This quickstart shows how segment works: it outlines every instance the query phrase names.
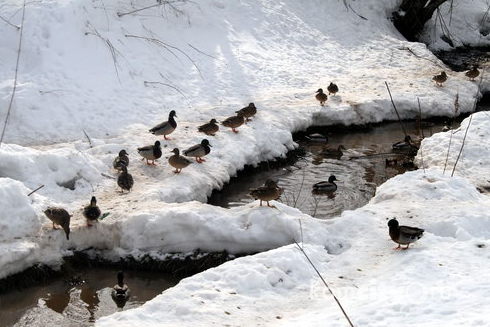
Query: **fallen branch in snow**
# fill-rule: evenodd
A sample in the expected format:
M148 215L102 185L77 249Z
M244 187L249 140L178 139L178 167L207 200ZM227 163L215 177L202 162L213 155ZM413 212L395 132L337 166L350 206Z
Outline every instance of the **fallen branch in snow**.
M351 327L355 327L354 326L346 312L340 302L330 288L327 283L313 263L304 250L294 239L294 242L298 248L303 254L306 258L315 271L322 281L340 308L346 319Z
M395 104L388 84L385 80L385 84L389 94L391 101L391 102L393 106L399 121L403 132L406 137L407 135L407 133L399 115L398 111Z
M183 55L191 62L198 72L202 80L203 79L204 80L203 76L201 71L193 59L185 52L177 47L164 42L158 39L141 36L133 35L129 34L125 34L125 37L132 38L142 39L161 47L162 47L173 55L178 59L178 57L173 50L177 51Z
M17 29L18 31L21 27L16 25L12 23L8 20L1 16L0 15L0 19L9 25Z
M113 180L117 179L113 176L107 175L109 174L101 173L101 176L111 179L115 179Z
M181 94L182 96L188 100L188 99L182 91L176 87L172 85L166 83L155 81L144 81L144 85L147 86L153 84L158 84L166 86L171 88L175 90Z
M401 47L400 50L405 50L409 52L416 57L420 59L423 59L428 61L439 67L444 68L444 67L437 62L432 60L428 58L423 57L415 53L411 48L407 47Z
M364 20L368 20L367 18L359 14L354 10L350 4L348 6L354 13L355 14L359 17Z
M202 51L198 49L189 43L187 43L189 47L190 47L196 51L206 56L216 60L221 60L217 58Z
M160 6L162 5L162 3L159 3L145 7L133 10L133 11L123 13L119 12L117 12L117 16L120 17L142 11L148 9Z
M92 142L90 138L84 129L82 129L83 132L89 143L91 149L92 147L93 149L93 145Z
M26 0L24 0L22 10L21 28L20 31L18 48L17 55L15 70L13 90L11 96L6 115L0 139L0 148L3 141L6 129L10 115L12 106L16 91L17 87L17 81L19 66L21 52L22 46L22 42L24 22L25 14Z
M26 195L29 196L36 192L45 186L44 184L40 186L39 187L32 191L28 194Z

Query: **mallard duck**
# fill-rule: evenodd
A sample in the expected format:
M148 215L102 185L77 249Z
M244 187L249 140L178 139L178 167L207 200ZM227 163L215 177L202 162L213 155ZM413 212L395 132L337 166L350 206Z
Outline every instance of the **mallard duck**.
M163 122L157 125L148 131L155 135L163 135L165 140L170 140L166 136L170 134L176 129L177 125L176 121L175 121L174 117L177 117L176 113L173 109L169 114L168 121Z
M400 249L402 244L408 246L403 249L408 249L410 244L415 242L423 236L424 229L414 227L404 226L399 226L397 219L392 219L388 221L389 230L389 234L392 240L396 243L398 243L398 247L395 249Z
M400 141L393 144L392 148L394 152L400 152L404 153L408 152L410 153L417 152L418 148L413 142L410 136L406 135L404 139L404 141Z
M398 162L398 159L385 159L385 167L392 167L397 166Z
M480 73L477 65L474 65L472 69L466 72L465 75L473 81L478 77Z
M70 226L70 222L71 216L65 209L56 207L48 207L44 212L47 217L52 221L53 225L53 229L59 229L55 226L58 225L64 230L67 240L69 240L70 229L69 224Z
M448 78L447 74L443 71L438 75L435 75L432 80L436 82L436 85L441 86L443 86L443 84L447 79Z
M184 155L190 157L195 157L197 162L201 163L207 160L203 159L202 158L202 157L210 153L211 148L210 150L211 145L210 145L208 140L207 139L203 139L200 144L195 145L191 147L184 151L183 152Z
M318 133L312 133L314 134L310 134L306 136L304 137L311 142L326 143L328 142L328 136Z
M254 104L255 103L249 103L249 105L235 112L239 115L245 118L245 122L251 121L250 120L250 118L254 116L257 112L257 110Z
M160 158L162 155L161 145L159 141L155 141L154 145L150 145L142 147L137 149L139 154L146 160L147 165L155 165L155 160ZM152 163L149 163L149 160L152 160Z
M329 86L328 85L327 89L329 93L329 95L331 94L335 95L339 90L338 86L335 84L331 82Z
M343 153L342 149L343 150L347 150L346 149L343 145L339 145L337 149L332 149L328 148L323 150L322 153L322 154L324 157L328 157L340 159L342 157Z
M317 93L315 97L317 98L315 99L319 101L321 106L324 106L325 102L327 101L328 97L324 92L323 94L323 90L324 89L320 88L315 92Z
M198 127L198 131L210 136L215 136L215 133L219 131L219 125L217 124L217 120L213 118L213 119L210 120L210 122L205 124Z
M114 285L111 295L112 298L118 307L124 307L125 304L130 297L130 290L128 286L124 282L124 274L121 270L117 275L117 279L118 281L116 285Z
M174 148L172 152L175 154L171 156L170 156L168 160L169 164L177 170L173 171L176 173L180 173L182 169L186 167L192 163L192 161L179 154L179 150L178 148Z
M117 182L118 186L121 187L121 192L123 193L125 189L129 192L130 192L133 186L134 182L132 175L127 172L127 167L123 166L121 170L122 170L118 177Z
M331 193L335 192L337 190L337 186L335 182L333 182L337 180L335 176L331 175L328 180L329 181L322 181L317 183L313 185L313 191Z
M92 196L91 200L89 205L85 206L83 210L83 214L87 221L87 226L92 226L92 222L97 220L101 215L101 211L97 205L97 201L95 196Z
M128 153L127 153L124 149L119 152L118 156L114 159L113 164L114 169L118 170L119 171L121 170L121 166L123 165L127 167L128 167L129 163Z
M238 115L226 118L222 123L223 126L231 128L234 133L238 133L239 132L235 129L241 126L244 122L244 118L243 116L238 114Z
M262 206L262 202L265 201L267 202L267 206L272 207L274 207L269 204L269 201L276 200L281 196L283 190L282 189L278 187L277 183L272 180L268 179L265 183L265 185L254 189L250 189L250 194L253 198L257 200L258 198L260 201L260 206Z

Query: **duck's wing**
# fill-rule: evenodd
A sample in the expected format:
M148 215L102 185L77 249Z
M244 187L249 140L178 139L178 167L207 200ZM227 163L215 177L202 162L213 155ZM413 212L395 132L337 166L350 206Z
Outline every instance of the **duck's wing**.
M166 122L163 122L155 126L149 130L149 131L153 133L153 132L167 128L170 125L168 121L164 121Z
M197 144L193 146L183 151L183 152L185 155L192 154L194 152L195 152L200 149L201 145L202 144Z
M403 226L399 226L399 230L401 235L406 237L415 238L420 238L424 231L424 229L416 228L418 227Z
M144 152L153 151L153 145L149 145L147 146L141 147L137 149L139 153L140 152Z

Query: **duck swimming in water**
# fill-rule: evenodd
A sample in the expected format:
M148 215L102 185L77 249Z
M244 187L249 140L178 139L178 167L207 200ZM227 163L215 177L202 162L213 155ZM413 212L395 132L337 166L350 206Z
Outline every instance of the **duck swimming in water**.
M317 183L313 185L313 191L319 192L332 193L336 191L337 190L337 186L335 182L337 180L335 176L331 175L328 180L329 181L322 181Z
M392 147L393 152L400 153L415 153L418 151L418 147L414 144L410 135L406 135L403 141L400 141L393 144Z

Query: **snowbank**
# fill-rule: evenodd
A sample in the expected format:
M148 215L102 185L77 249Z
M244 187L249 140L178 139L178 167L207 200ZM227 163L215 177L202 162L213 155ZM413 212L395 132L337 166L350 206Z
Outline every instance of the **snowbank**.
M464 178L443 176L440 171L431 169L425 173L421 170L397 176L379 187L373 200L363 208L346 212L321 229L326 241L337 237L338 251L333 251L313 235L317 229L303 229L306 251L340 300L355 324L365 326L389 326L409 321L421 326L433 326L443 323L448 326L485 325L484 315L490 308L488 301L481 301L488 291L486 277L481 272L490 268L490 261L482 260L490 243L490 218L487 213L490 208L490 199L479 193L471 183ZM297 248L290 245L253 256L240 258L186 279L139 308L115 314L98 320L96 326L133 326L138 325L161 326L217 325L248 326L264 325L307 326L345 326L346 322L331 296ZM392 251L393 244L388 235L387 220L395 216L401 223L426 228L425 236L408 251ZM312 219L302 221L308 227Z
M431 19L426 23L425 28L421 36L421 41L429 45L430 48L436 50L449 50L455 47L486 47L490 46L490 17L488 16L489 8L489 3L485 0L457 0L453 1L447 1L440 6L440 13L443 21L437 17L437 10ZM444 35L449 36L454 45L451 45L442 38ZM446 28L449 32L443 33Z

